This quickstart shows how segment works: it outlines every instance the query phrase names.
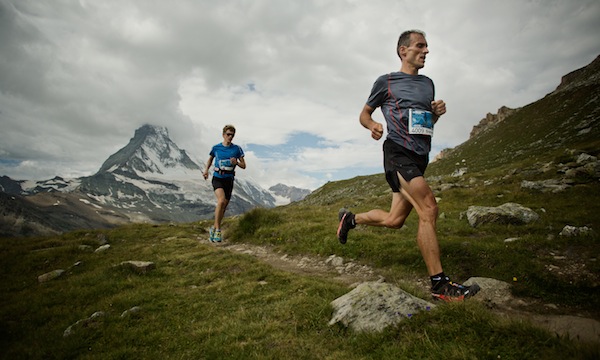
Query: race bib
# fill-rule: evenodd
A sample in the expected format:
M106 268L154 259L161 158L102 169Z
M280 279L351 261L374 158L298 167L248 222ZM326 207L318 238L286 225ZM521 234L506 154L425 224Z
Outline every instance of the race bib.
M235 167L236 166L232 165L230 159L222 159L224 160L220 160L218 164L218 169L222 170L223 171L233 171Z
M433 136L433 131L434 125L433 118L433 114L429 111L413 109L409 109L409 119L408 124L409 130L409 134L415 134L422 135Z

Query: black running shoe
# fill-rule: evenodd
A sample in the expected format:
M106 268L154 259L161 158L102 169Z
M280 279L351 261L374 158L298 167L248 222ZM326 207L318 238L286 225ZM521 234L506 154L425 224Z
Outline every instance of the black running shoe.
M475 295L480 290L480 286L476 284L469 286L465 286L451 281L441 286L437 291L432 291L432 296L434 300L438 300L447 302L451 302L462 301L466 299Z
M337 232L337 237L341 244L345 244L347 241L347 237L349 230L355 228L356 225L352 223L353 216L352 212L349 211L344 208L341 208L338 214L339 224Z

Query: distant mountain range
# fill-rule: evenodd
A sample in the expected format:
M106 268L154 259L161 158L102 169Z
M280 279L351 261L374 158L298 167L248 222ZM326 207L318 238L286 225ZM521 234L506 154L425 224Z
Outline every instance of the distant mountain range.
M67 231L84 227L104 227L131 222L187 222L213 217L215 199L211 182L203 179L201 170L206 165L196 163L170 139L166 128L150 125L145 125L135 131L134 136L127 145L108 158L95 175L73 179L66 179L58 176L48 180L34 181L13 180L5 176L0 177L0 206L3 216L0 226L0 235L17 235ZM238 177L232 200L228 208L227 215L241 214L255 207L273 207L302 199L311 191L279 184L267 191L255 182Z

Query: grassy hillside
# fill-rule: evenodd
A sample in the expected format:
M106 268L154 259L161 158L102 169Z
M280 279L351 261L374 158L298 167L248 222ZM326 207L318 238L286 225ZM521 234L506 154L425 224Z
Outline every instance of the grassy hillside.
M348 291L346 286L326 278L300 275L278 270L248 255L240 254L196 240L198 235L205 240L207 223L172 226L133 225L105 231L75 232L50 238L4 239L0 242L2 296L0 300L0 357L8 359L111 359L128 358L151 359L363 359L441 358L458 359L473 358L532 359L593 358L600 353L597 345L583 344L554 335L526 322L498 317L477 301L444 305L433 311L416 315L399 325L376 334L358 334L339 326L327 326L331 315L330 302ZM295 227L280 240L262 230L269 226L276 233L288 213L301 214L307 209L301 206L296 209L289 207L282 212L254 211L238 221L229 218L230 237L255 220L265 225L255 229L247 228L258 243L269 239L292 248L311 247L310 252L329 252L324 249L336 242L330 231L306 225ZM398 265L396 246L382 250L383 234L369 233L361 255L390 270L400 282L406 270L419 273L422 266L414 255L401 255L400 260L414 262ZM123 260L153 261L157 268L143 275L118 266ZM96 249L98 233L104 235L111 245L110 249L97 253L79 247L84 244ZM37 276L56 269L68 270L60 278L38 284ZM105 314L87 323L72 327L72 335L64 337L66 328L100 311ZM413 246L404 245L407 239L396 241L410 253ZM291 246L305 230L301 245ZM349 253L359 252L351 244L347 248ZM331 245L339 253L344 253L339 246ZM139 310L122 315L137 306ZM382 255L392 249L392 255Z

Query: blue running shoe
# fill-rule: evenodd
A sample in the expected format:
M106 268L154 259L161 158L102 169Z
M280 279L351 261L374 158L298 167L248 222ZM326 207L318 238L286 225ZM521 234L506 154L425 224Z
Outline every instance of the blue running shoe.
M214 231L213 242L221 242L222 240L222 233L220 229L217 229Z
M209 240L210 242L214 242L214 235L215 231L214 226L211 226L209 230Z

